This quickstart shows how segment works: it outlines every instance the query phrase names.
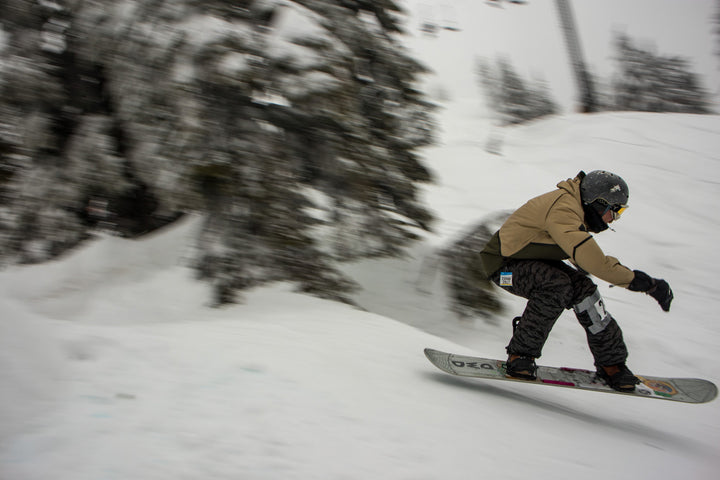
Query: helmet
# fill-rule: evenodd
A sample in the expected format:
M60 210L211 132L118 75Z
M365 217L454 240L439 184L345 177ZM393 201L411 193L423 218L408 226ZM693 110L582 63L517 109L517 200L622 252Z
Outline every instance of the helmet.
M601 205L605 207L626 207L629 197L629 190L625 181L617 175L603 170L595 170L587 174L581 181L580 188L581 198L584 204L589 205Z

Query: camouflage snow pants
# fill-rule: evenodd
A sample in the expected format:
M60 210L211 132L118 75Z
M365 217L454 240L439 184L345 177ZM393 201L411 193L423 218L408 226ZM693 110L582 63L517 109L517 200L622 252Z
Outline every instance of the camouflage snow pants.
M491 280L505 290L528 300L526 307L518 323L507 349L508 354L515 354L537 358L541 356L542 349L554 324L565 309L573 308L579 322L585 330L589 347L597 367L624 363L628 354L619 325L604 308L604 302L599 293L597 287L588 276L561 261L541 260L519 260L507 259L500 270L492 276Z

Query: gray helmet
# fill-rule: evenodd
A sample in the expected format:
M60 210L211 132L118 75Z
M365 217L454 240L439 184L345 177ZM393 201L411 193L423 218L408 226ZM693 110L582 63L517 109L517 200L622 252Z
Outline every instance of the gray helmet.
M625 181L617 175L603 170L596 170L589 173L581 180L580 189L582 201L587 205L596 204L602 204L606 206L626 206L629 198L629 190Z

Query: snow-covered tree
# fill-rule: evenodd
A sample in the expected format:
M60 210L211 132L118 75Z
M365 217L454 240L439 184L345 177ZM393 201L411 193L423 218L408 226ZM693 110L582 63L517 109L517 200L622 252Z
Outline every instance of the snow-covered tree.
M503 57L497 57L495 65L483 60L478 60L477 69L481 85L488 99L489 105L499 116L500 123L504 125L520 123L544 116L556 113L558 109L557 105L553 99L545 82L541 81L527 81L518 74L509 60Z
M269 281L295 281L300 289L338 299L352 284L335 269L335 261L360 256L397 254L428 225L432 216L417 199L417 183L431 180L414 150L431 141L430 107L412 85L423 67L409 57L397 40L399 9L392 0L209 0L82 0L52 1L9 0L9 14L2 17L0 127L0 194L5 196L0 218L0 241L5 260L37 261L63 250L86 237L88 200L106 199L118 226L131 234L153 226L153 219L177 212L203 212L206 219L193 259L200 276L214 283L216 304L234 301L237 290Z
M615 109L626 110L657 112L697 113L702 114L710 113L708 96L696 74L690 71L689 61L681 57L660 55L636 45L626 35L619 35L615 41L619 71L613 83Z
M502 304L493 283L487 279L478 254L508 217L510 212L497 212L485 218L458 237L446 248L440 252L443 263L449 305L452 311L460 317L489 317L494 313L502 311Z

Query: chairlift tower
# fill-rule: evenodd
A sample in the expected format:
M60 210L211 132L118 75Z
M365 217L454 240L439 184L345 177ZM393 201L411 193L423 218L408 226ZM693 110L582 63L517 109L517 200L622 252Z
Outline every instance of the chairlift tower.
M556 0L556 3L561 22L562 27L576 81L578 86L583 113L588 113L597 111L597 106L595 93L593 84L584 62L578 33L572 9L569 0Z

